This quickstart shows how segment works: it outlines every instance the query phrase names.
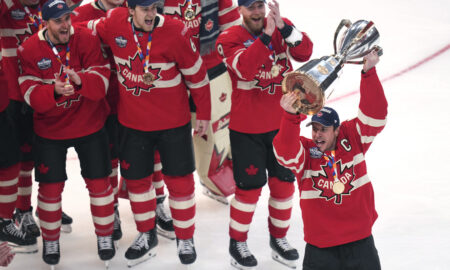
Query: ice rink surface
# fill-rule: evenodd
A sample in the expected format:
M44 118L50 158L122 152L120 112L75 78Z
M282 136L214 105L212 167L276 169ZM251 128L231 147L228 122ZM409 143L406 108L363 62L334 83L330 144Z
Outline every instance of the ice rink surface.
M376 138L367 155L368 172L375 190L375 200L379 217L373 228L373 233L383 269L393 270L414 269L450 269L450 172L450 20L450 2L446 0L420 1L416 0L378 1L314 1L280 0L282 16L289 18L299 29L306 32L315 44L312 59L333 54L333 34L341 19L346 18L353 22L359 19L373 20L380 34L384 54L377 68L379 76L382 81L389 104L388 124L382 133ZM228 252L228 232L229 208L204 196L197 181L196 201L197 207L195 240L198 257L196 263L188 267L181 265L176 252L176 243L160 237L156 258L131 268L135 270L148 269L231 269ZM58 270L79 270L104 269L103 263L98 259L95 236L89 209L88 193L79 174L79 164L75 154L71 150L67 166L69 178L63 194L63 210L74 218L73 233L61 235L61 258ZM258 260L258 269L289 269L271 260L267 216L268 189L264 188L250 229L248 245ZM360 66L347 65L328 104L338 111L342 120L355 117L358 110L360 71ZM110 270L126 269L124 253L137 234L128 201L120 200L120 210L124 235L120 243L120 248L111 263ZM300 270L304 252L303 230L298 202L298 191L296 191L291 226L288 235L289 242L299 250L301 257L298 266ZM28 255L18 255L8 269L37 270L50 268L41 259L41 239L39 239L39 253ZM36 206L36 184L33 190L33 205ZM302 134L310 136L310 128L305 128Z

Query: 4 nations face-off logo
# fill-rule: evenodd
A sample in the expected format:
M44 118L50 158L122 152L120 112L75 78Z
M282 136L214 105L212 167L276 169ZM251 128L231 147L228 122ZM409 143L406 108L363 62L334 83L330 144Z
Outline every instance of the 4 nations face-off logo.
M260 88L262 92L263 91L267 90L269 94L274 94L277 86L281 86L283 78L289 69L288 63L286 58L278 60L275 64L279 71L279 74L275 77L272 75L271 70L272 66L267 67L266 65L263 65L256 76L255 79L257 82L255 86Z
M338 173L338 180L343 183L345 187L344 191L340 194L335 194L333 191L333 179L332 173L332 169L331 169L326 165L321 165L322 169L318 176L312 176L313 188L317 190L321 191L320 196L324 198L328 201L334 199L335 204L342 204L342 196L346 195L350 195L352 188L354 187L353 182L355 179L354 166L342 166L340 159L336 164L336 168Z
M119 75L120 73L119 79L120 83L125 87L127 91L131 91L134 96L140 96L142 91L146 92L150 92L150 90L156 86L152 83L153 84L145 84L143 80L143 66L142 62L139 57L137 51L135 55L132 59L131 57L125 64L120 63L118 64L119 68ZM154 69L149 67L149 71L154 75L154 82L160 78L161 78L160 73L161 69L159 68Z

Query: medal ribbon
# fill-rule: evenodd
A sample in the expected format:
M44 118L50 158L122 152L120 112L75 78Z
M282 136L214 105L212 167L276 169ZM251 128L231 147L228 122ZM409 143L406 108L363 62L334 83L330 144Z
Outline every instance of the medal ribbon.
M146 73L148 72L149 60L149 52L151 48L152 38L152 36L150 32L149 34L146 51L145 60L143 63L144 73ZM136 43L138 52L139 52L139 55L141 62L144 58L144 56L140 45L136 34L133 22L131 22L132 29L133 31L134 39Z
M24 6L24 9L34 26L40 30L42 30L42 14L40 6L38 6L38 14L37 23L36 21L33 17L33 16L27 6Z
M66 46L66 49L65 64L63 63L55 46L47 36L47 41L51 47L54 54L57 58L61 65L65 66L65 67L70 69L69 60L70 62L70 49L69 42ZM66 84L70 84L68 74L66 73L64 77Z
M192 9L192 2L191 4L192 1L191 0L187 0L187 2L186 2L188 6L188 9Z
M329 155L323 154L324 159L328 162L327 163L328 167L332 169L333 170L332 174L334 179L334 182L339 182L339 180L337 178L337 172L335 160L335 152L333 149L331 152L331 157L327 156Z

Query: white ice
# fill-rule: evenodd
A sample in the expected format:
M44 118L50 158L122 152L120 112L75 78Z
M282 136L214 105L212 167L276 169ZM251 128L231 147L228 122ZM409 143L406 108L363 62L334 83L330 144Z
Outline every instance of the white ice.
M450 269L450 118L450 49L412 70L383 83L389 106L388 125L376 139L367 155L368 171L375 190L377 208L379 217L373 228L373 233L383 269L393 270L412 269ZM385 50L377 69L382 80L415 64L450 44L450 1L444 0L420 1L416 0L342 1L314 1L280 0L282 15L293 21L297 28L307 33L314 43L313 59L333 54L333 34L341 19L346 18L355 21L359 19L373 20L381 36L380 44ZM72 150L67 165L69 178L63 194L63 209L74 218L72 234L61 234L61 260L56 270L92 269L104 269L103 263L98 259L94 231L90 215L88 195L79 172L79 164ZM196 201L197 207L195 240L198 256L197 261L189 269L231 269L228 252L228 232L229 208L204 196L197 181ZM289 269L271 260L267 222L267 207L268 191L265 187L259 202L250 230L248 242L250 248L258 260L258 269ZM148 269L186 269L177 258L175 242L159 237L158 255L152 260L134 267L135 270ZM137 234L128 201L120 200L120 209L124 234L117 254L111 262L111 270L126 269L124 253ZM359 89L360 66L346 65L338 85L330 99L336 98ZM298 202L298 190L296 196L288 238L292 245L298 249L301 257L298 266L300 270L304 252L303 230ZM17 255L8 269L50 269L42 260L41 241L39 237L39 253L30 255ZM357 94L328 104L339 111L342 120L356 116L359 97ZM36 184L33 189L33 205L36 205ZM310 129L305 129L303 134L310 134Z

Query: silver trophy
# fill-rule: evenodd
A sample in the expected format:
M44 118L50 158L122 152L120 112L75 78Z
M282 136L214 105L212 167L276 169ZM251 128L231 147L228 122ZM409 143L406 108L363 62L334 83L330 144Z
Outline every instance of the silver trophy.
M378 50L378 55L382 55L382 49L377 45L379 41L380 36L372 21L360 20L352 24L349 20L343 19L336 30L334 38L334 55L311 60L298 69L286 75L282 82L282 87L283 93L295 92L298 98L292 106L299 112L305 114L315 114L323 108L325 100L325 92L342 73L342 68L346 63L357 64L362 64L363 60L357 61L355 59L364 57L373 50ZM336 46L339 34L344 26L348 29L339 37L339 47Z

